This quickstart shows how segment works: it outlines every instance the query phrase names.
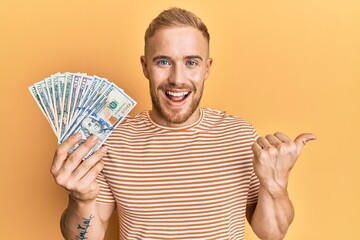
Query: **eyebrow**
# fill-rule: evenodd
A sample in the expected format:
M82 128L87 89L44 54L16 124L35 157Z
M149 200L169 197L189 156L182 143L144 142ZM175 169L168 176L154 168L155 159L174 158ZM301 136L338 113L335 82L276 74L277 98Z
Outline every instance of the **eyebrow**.
M203 58L201 56L197 55L188 55L190 56L185 56L184 59L201 59L199 60L203 61Z
M158 55L160 56L155 56L152 61L154 62L155 61L161 59L171 60L171 57L164 55ZM199 60L203 61L203 58L201 56L197 55L190 55L188 56L184 56L183 59L201 59Z
M172 59L168 56L162 55L158 55L160 56L155 56L152 61L154 62L155 61L161 59L165 59L169 60Z

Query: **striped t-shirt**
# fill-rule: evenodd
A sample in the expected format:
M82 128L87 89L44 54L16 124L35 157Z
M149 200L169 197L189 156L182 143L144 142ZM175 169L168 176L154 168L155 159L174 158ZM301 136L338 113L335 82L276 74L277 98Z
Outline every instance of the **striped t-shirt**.
M256 133L251 124L246 121L223 112L205 108L201 108L201 115L198 121L190 126L175 128L161 126L152 121L147 111L142 112L133 117L126 118L109 137L106 143L108 147L108 153L103 159L105 165L102 172L97 179L100 185L100 192L96 201L103 203L116 203L116 209L119 221L120 239L243 239L244 235L245 214L246 204L257 202L259 182L253 170L252 161L253 154L251 147L256 138Z

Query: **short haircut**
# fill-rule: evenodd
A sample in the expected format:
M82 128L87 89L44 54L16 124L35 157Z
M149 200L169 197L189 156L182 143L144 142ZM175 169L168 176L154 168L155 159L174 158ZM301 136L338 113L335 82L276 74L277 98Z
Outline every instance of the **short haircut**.
M209 36L208 30L206 26L199 17L198 18L195 14L184 9L174 7L169 9L162 12L154 19L152 21L149 25L145 33L145 55L147 50L148 46L149 39L154 35L157 30L161 28L177 26L180 27L193 27L199 30L203 35L209 44L210 38L210 34Z

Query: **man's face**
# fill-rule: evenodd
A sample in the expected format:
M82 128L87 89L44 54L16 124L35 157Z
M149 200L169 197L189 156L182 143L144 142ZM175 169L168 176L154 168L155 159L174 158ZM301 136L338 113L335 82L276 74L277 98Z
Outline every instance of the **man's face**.
M142 66L145 77L149 80L153 108L151 113L154 120L161 124L169 126L177 126L190 124L196 121L199 116L198 106L202 95L204 83L209 74L212 61L208 55L208 42L199 30L192 27L170 27L159 29L149 40L146 55L141 57Z

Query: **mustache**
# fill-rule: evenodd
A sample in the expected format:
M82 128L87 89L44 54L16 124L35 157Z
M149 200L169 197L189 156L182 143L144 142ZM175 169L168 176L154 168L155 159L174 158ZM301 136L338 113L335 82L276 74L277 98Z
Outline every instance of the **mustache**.
M181 90L195 91L196 89L196 87L192 85L183 84L179 85L178 85L171 83L167 83L162 85L161 86L160 84L159 89L164 90L174 89Z

